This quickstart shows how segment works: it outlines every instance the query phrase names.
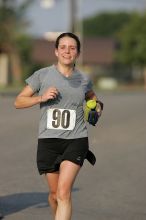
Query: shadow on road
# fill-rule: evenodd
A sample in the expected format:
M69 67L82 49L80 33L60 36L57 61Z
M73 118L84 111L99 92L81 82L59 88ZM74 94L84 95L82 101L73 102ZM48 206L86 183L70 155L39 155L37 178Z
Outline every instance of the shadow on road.
M47 204L48 198L48 193L46 192L27 192L23 193L18 193L10 195L8 195L0 197L0 209L1 209L4 216L6 216L20 211L34 206L37 206L37 208L43 208L48 207L48 202ZM74 188L73 191L74 192L79 190L78 188Z
M45 202L46 202L47 205L47 201L48 193L38 192L27 192L25 193L20 193L16 194L8 195L5 196L0 198L1 208L4 216L17 212L32 206L36 205L40 205Z

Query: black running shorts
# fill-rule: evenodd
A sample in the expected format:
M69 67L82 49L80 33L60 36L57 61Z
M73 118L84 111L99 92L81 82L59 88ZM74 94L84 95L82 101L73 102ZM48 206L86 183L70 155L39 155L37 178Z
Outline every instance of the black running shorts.
M71 139L50 138L38 139L37 159L37 164L38 170L40 174L49 173L59 171L60 163L65 160L67 160L79 165L82 166L87 154L89 147L88 143L88 139L86 136L85 138Z

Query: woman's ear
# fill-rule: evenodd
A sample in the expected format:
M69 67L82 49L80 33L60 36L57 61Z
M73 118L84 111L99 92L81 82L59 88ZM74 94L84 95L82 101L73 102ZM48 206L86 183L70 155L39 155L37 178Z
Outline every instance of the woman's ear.
M58 56L58 51L59 50L55 49L55 54L57 58Z

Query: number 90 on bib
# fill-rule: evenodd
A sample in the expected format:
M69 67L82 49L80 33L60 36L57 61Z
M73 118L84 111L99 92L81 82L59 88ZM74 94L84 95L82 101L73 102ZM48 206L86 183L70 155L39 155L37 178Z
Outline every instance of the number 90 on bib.
M69 130L73 130L75 126L76 120L76 112L75 110L65 109L60 109L56 108L54 109L48 109L47 114L47 129L54 129Z

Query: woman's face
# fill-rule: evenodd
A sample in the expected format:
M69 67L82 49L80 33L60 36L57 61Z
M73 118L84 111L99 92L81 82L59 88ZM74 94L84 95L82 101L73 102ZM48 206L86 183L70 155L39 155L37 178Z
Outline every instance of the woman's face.
M55 49L55 55L57 56L58 60L59 63L63 65L70 65L74 64L76 59L79 55L78 51L77 50L77 44L75 40L73 38L69 37L65 36L67 37L64 37L59 40L59 44L57 49Z

